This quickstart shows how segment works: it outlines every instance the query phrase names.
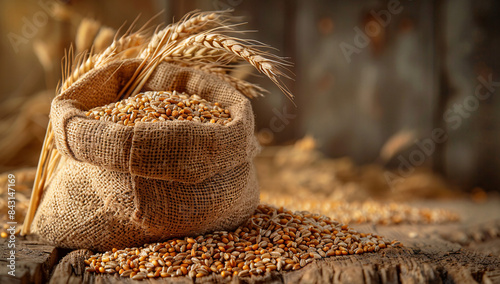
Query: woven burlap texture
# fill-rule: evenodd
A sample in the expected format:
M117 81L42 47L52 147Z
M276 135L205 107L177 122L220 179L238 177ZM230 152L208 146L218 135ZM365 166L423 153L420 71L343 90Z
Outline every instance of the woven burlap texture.
M207 100L220 103L230 110L233 121L226 125L194 122L190 121L140 122L133 126L124 126L108 121L92 120L85 116L85 112L94 107L105 105L116 100L117 95L140 64L140 60L125 60L91 71L54 99L50 113L57 149L65 157L45 191L31 229L47 242L60 247L101 251L142 245L149 242L160 241L174 237L193 236L216 230L232 230L251 216L259 202L259 192L253 160L259 149L254 133L254 116L249 100L227 83L208 73L190 68L164 63L157 67L144 87L144 91L174 90L199 95Z

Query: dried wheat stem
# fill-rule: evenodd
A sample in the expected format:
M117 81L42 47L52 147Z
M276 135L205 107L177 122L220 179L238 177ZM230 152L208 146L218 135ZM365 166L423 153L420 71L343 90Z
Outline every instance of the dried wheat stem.
M45 178L46 183L50 182L50 178L52 177L55 170L59 164L60 160L61 160L62 156L58 150L54 147L51 152L51 156L49 160L46 173Z
M116 59L121 54L129 49L135 48L141 45L144 41L143 36L137 33L122 37L116 41L101 54L93 55L83 55L78 58L76 66L72 72L69 68L73 51L71 47L65 58L65 64L63 67L63 72L65 79L58 92L62 92L67 89L86 73L93 69L106 64ZM61 161L61 156L55 147L53 142L54 136L50 121L49 122L45 138L37 169L36 177L30 201L30 205L23 226L23 235L30 233L30 229L33 219L38 207L45 186L51 178L53 173Z
M39 204L39 202L43 192L42 191L43 186L40 185L43 183L43 170L46 163L47 158L50 154L50 150L48 149L52 143L53 135L52 127L50 122L49 122L44 140L43 146L36 172L33 189L28 210L24 221L22 230L21 235L25 235L30 233L30 227Z

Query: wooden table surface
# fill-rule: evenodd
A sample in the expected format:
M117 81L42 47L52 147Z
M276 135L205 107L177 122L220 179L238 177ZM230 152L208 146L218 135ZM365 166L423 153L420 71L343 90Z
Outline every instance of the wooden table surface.
M223 278L217 274L193 280L186 277L144 280L144 283L270 283L500 283L500 199L495 198L480 204L463 200L455 201L434 201L422 202L412 205L433 208L444 208L453 210L461 215L462 220L456 223L435 225L397 225L385 226L369 224L350 225L361 232L373 232L391 239L396 239L405 244L403 248L384 249L376 253L335 257L318 260L297 271L269 273L263 276L255 276L242 278L236 277ZM84 269L81 256L73 253L66 258L72 257L72 261L63 263L59 262L69 251L42 244L32 237L24 238L18 237L17 242L16 277L8 276L7 259L9 252L5 238L1 242L0 283L43 283L49 281L53 283L138 283L132 279L83 273Z

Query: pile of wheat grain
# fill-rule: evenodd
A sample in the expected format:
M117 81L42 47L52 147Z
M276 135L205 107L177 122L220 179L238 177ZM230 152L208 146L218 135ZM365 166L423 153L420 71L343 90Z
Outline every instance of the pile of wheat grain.
M215 123L225 125L232 120L230 116L230 111L224 108L217 102L212 103L195 94L190 96L185 93L179 93L175 91L147 92L130 97L118 102L110 104L106 106L93 108L86 112L86 116L94 119L114 122L123 125L134 126L136 122L155 122L171 120L190 121L205 123Z
M129 277L135 280L141 280L146 278L188 276L192 278L203 277L213 273L225 276L238 276L243 277L262 274L273 271L288 271L300 269L315 260L329 257L376 252L384 248L402 246L398 241L390 241L377 235L360 233L323 215L306 212L294 212L281 208L261 204L252 217L243 225L232 232L220 231L203 235L169 240L159 243L147 244L139 248L114 249L105 253L93 255L85 261L87 272L118 275L122 277Z
M402 203L369 201L361 202L347 202L327 197L322 198L308 197L301 195L293 195L280 193L266 192L262 192L260 196L263 203L274 204L278 206L285 206L293 210L305 210L320 214L324 214L331 218L347 224L371 223L384 225L407 224L440 224L458 221L460 219L457 213L445 209L437 208L420 208Z

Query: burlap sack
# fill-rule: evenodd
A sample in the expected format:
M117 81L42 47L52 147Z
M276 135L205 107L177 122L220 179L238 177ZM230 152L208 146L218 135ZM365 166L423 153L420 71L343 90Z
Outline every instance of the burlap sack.
M98 251L141 245L145 243L189 235L194 236L209 231L234 229L252 214L259 202L259 192L252 160L260 148L254 136L254 118L249 100L225 82L210 74L189 68L163 63L154 72L143 90L175 90L199 95L207 100L219 102L230 110L233 121L227 125L205 124L188 121L169 121L154 123L137 123L134 127L119 125L112 122L88 119L85 115L86 110L115 101L118 92L132 75L140 61L127 59L90 72L74 84L62 94L54 99L50 113L57 148L66 158L53 177L43 196L32 226L33 231L50 243L65 248L83 248Z

